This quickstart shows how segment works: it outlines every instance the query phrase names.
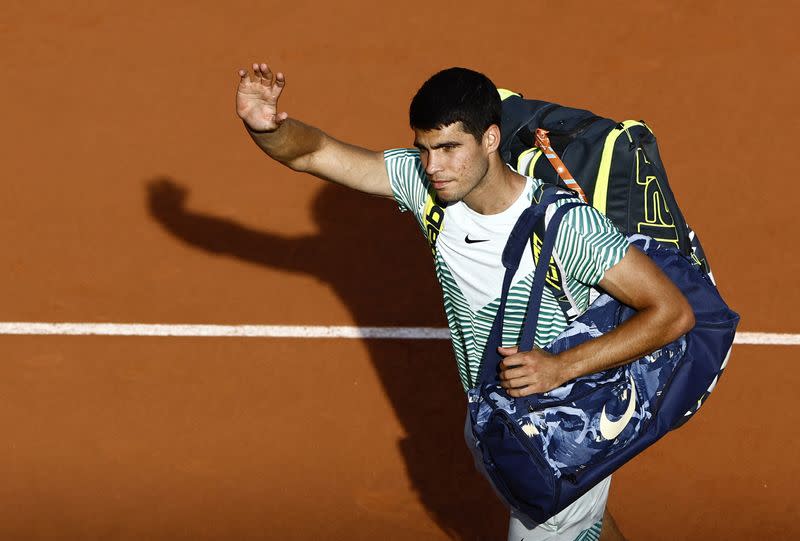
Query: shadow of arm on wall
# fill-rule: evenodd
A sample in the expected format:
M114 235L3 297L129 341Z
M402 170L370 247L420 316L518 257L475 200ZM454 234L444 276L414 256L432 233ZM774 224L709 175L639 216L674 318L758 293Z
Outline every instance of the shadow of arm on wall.
M147 182L147 208L153 218L175 237L192 246L217 254L225 254L238 259L275 268L293 271L314 272L320 270L312 268L297 252L313 250L313 237L291 238L251 229L232 220L193 211L187 208L189 189L167 177L159 177Z
M443 322L439 291L432 274L429 252L425 249L424 240L414 226L400 218L390 201L368 196L330 184L323 184L311 204L311 212L319 232L312 235L293 237L252 229L233 220L191 210L187 205L189 189L167 177L157 177L146 184L148 213L171 235L196 248L274 269L311 275L331 287L351 312L358 325L437 325Z

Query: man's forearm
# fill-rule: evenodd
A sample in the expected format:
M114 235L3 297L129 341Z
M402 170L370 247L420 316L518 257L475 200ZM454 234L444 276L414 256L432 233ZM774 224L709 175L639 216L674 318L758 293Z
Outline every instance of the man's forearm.
M694 324L694 318L687 303L681 311L664 311L653 308L639 311L628 320L611 331L563 352L558 355L559 361L564 366L566 381L627 363L651 352L676 339L690 330Z
M617 300L637 311L630 319L603 335L555 355L536 348L529 352L517 352L515 348L501 348L500 352L505 358L501 364L501 382L511 396L525 396L532 393L548 391L572 379L624 364L651 352L676 339L694 326L695 320L691 305L671 280L639 249L631 246L618 263L606 271L598 285Z
M288 113L278 111L278 99L285 85L285 79L282 73L273 73L266 64L253 64L253 76L245 69L239 69L240 80L236 96L237 113L254 142L270 157L294 170L308 173L325 180L337 183L362 192L389 198L393 197L393 191L385 165L384 154L339 141L327 135L320 130L288 117Z
M619 263L607 271L600 282L600 286L619 301L638 310L631 318L613 330L602 336L584 343L560 355L566 368L568 379L602 370L631 361L655 350L676 339L694 326L694 316L691 306L681 292L639 248L631 247Z
M250 129L245 122L245 127L253 140L268 156L296 170L306 170L310 158L313 153L321 148L325 140L325 134L320 130L293 119L286 119L275 131L267 132L258 132Z

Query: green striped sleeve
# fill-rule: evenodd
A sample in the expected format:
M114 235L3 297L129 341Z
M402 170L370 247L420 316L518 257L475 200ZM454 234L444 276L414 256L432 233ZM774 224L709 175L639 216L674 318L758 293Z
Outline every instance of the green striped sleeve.
M394 197L401 211L411 210L416 213L421 212L427 192L426 184L427 180L419 155L419 151L415 149L392 149L384 151L384 160Z
M603 523L603 519L602 519L589 528L580 533L575 539L574 541L599 541L602 530Z
M560 263L567 275L584 284L591 286L597 285L603 277L606 271L618 263L627 252L628 242L608 218L591 206L582 205L567 212L562 222L556 239L555 250L558 255Z

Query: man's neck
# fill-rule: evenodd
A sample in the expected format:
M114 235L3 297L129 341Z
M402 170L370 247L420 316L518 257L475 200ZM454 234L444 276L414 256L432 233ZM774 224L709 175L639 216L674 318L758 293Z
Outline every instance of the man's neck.
M526 183L526 178L513 170L500 160L492 160L486 174L479 184L462 200L467 206L476 212L486 215L497 214L507 209L519 198L523 191Z

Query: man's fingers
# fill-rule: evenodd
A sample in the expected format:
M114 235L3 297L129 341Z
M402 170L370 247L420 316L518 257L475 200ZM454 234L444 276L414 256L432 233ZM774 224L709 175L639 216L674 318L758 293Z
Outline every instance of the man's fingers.
M279 99L284 87L285 83L285 76L279 72L274 75L274 83L272 87L271 86L271 91L275 99Z
M531 385L537 383L530 377L515 377L510 379L501 379L500 384L503 388L507 390L523 388Z
M271 70L267 64L263 63L259 66L263 79L263 83L269 86L271 86L273 82L273 74Z
M285 77L282 72L273 73L267 63L252 63L252 77L247 70L241 69L238 72L240 79L240 83L254 82L263 84L270 87L274 85L278 89L278 95L285 85Z
M499 374L500 379L508 381L518 378L527 376L528 372L522 367L517 367L511 368L502 369Z
M512 346L514 347L498 347L498 352L505 357L515 354L519 351L517 346Z
M259 64L253 62L252 67L253 76L252 80L253 82L260 83L262 80L262 75L259 66Z
M288 117L289 116L287 112L281 112L275 116L276 123L280 124L284 122Z
M518 354L514 353L507 356L499 363L500 369L508 369L517 366L525 365L527 360L524 354Z
M528 395L533 393L535 389L539 387L539 383L535 375L526 372L520 368L503 371L500 376L500 386L506 390L507 394L516 397ZM525 394L517 394L521 390L525 390Z

